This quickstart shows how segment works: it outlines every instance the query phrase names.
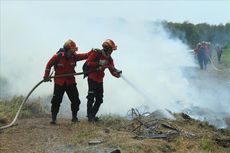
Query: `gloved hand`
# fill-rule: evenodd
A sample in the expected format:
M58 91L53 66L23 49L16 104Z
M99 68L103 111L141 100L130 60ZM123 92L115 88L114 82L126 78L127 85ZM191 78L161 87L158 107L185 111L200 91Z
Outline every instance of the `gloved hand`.
M107 64L107 60L99 60L99 65L102 66L106 65Z
M120 70L115 69L114 74L115 77L120 78L122 71Z
M116 70L116 71L120 76L122 74L122 70Z
M51 78L47 77L43 77L44 82L48 82L48 81L52 82Z

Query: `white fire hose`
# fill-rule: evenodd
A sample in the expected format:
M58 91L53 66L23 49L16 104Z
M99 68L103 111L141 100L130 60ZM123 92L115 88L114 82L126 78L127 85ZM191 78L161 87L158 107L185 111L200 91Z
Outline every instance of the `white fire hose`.
M209 55L208 57L211 62L212 67L217 71L223 71L225 70L218 69L215 65L213 61Z
M38 86L44 82L46 81L44 79L42 80L35 85L27 95L21 104L13 120L10 124L0 127L0 131L1 130L11 127L16 121L20 113L23 106L28 99L29 97L32 93ZM84 72L74 73L68 74L64 74L53 76L48 77L48 79L50 79L60 77L72 76L76 75L80 75L88 73L95 71L97 70L91 70L93 71Z

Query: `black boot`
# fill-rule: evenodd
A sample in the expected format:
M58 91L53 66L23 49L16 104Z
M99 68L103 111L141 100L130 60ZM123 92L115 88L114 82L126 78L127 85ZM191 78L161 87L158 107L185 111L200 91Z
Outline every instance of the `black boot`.
M77 117L77 112L72 112L72 121L73 123L80 122Z
M57 114L52 112L52 122L51 120L50 124L55 125L56 125L56 120Z
M95 116L93 119L94 122L98 122L99 121L99 117Z
M101 105L101 103L100 102L96 102L93 107L92 112L92 120L96 122L100 120L98 119L100 118L96 117L96 115L98 112Z
M74 123L80 122L77 117L74 117L74 119L73 117L71 121Z

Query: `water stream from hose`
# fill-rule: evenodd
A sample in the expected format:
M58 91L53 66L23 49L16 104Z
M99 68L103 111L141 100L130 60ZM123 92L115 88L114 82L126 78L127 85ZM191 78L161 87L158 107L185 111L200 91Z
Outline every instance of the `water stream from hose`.
M133 83L125 77L123 76L125 75L121 75L121 77L134 91L143 97L145 102L150 102L152 104L156 105L157 110L159 108L156 103L154 103L148 95L147 92L142 89ZM164 116L171 119L175 119L175 117L167 111L166 110L162 110L163 115L166 115Z
M122 75L121 74L121 78L135 91L145 99L143 100L150 102L151 100L146 93L147 92L145 92L139 88L125 77Z

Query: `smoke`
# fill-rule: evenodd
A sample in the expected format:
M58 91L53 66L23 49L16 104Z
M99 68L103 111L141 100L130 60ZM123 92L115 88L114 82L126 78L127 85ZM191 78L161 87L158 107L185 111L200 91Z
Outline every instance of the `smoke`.
M176 101L182 101L184 102L183 106L192 102L189 96L190 84L183 74L183 67L195 67L195 65L192 56L189 52L187 46L180 41L169 39L169 37L160 24L134 23L127 21L122 28L125 32L124 37L119 39L121 43L125 42L121 49L114 53L115 55L115 62L118 68L120 67L123 71L123 75L130 82L132 82L138 90L134 90L123 80L117 80L107 76L105 83L106 86L108 81L113 82L109 86L107 90L117 89L117 92L107 92L108 97L117 97L109 99L112 101L112 108L105 103L104 111L113 112L115 108L117 111L115 112L124 114L128 108L134 107L138 107L141 105L147 105L151 111L158 109L168 108L172 110L176 110L180 109L175 104Z
M0 76L0 86L1 84L0 89L0 99L3 98L7 98L9 93L8 94L9 89L9 85L8 84L7 79Z
M189 83L183 75L182 70L183 67L194 66L193 60L188 52L188 48L178 40L173 40L169 39L167 33L162 29L161 25L142 21L129 20L122 18L118 18L114 20L101 19L88 21L83 20L79 26L85 27L86 31L82 32L78 28L73 32L74 34L84 36L82 39L76 39L80 49L84 45L86 51L92 48L101 48L102 41L108 38L114 39L118 46L118 50L113 53L114 61L118 69L122 69L124 77L134 84L148 96L148 101L141 95L137 93L121 79L114 78L107 72L104 83L105 86L104 101L101 112L108 113L114 113L125 114L130 108L142 105L147 105L152 110L164 108L171 108L174 104L174 102L179 100L184 101L189 101L187 94L189 87ZM26 94L38 81L42 79L46 63L48 60L62 45L65 40L54 41L48 38L35 41L29 35L33 30L31 27L23 36L25 41L15 47L7 45L16 38L3 42L3 48L8 51L3 53L3 63L8 66L3 69L3 75L8 78L11 86L11 94ZM78 86L82 101L86 102L85 98L87 93L87 85L86 80L82 80L82 76L77 76ZM38 88L34 94L40 96L48 93L52 93L53 84L47 83ZM79 62L77 71L81 71L82 62ZM90 25L94 25L94 29L90 30ZM5 32L9 34L10 30Z
M69 38L75 40L79 47L79 53L87 52L92 48L100 48L103 41L108 38L113 39L118 46L118 50L111 54L114 60L115 66L123 71L123 77L127 80L114 78L107 70L104 82L104 101L100 109L99 114L106 114L110 113L115 114L126 115L129 109L144 106L148 107L149 111L166 108L172 111L178 112L195 106L212 110L219 110L214 112L229 112L229 88L224 83L227 79L220 83L214 77L210 78L209 73L204 72L200 72L188 47L177 39L170 39L169 35L162 27L160 23L146 20L124 18L120 17L107 18L99 17L93 17L80 18L73 20L61 11L58 15L61 20L57 20L53 15L51 19L49 15L39 16L35 13L32 18L24 18L24 13L10 14L7 17L1 16L1 35L1 54L1 73L1 77L6 78L9 89L8 93L12 95L25 95L42 79L46 64L52 56L63 44ZM76 76L77 80L77 85L81 98L80 114L86 117L87 80L80 76ZM44 97L44 103L50 106L50 96L53 91L53 83L47 83L43 84L36 89L32 96ZM61 113L66 116L70 116L71 112L69 99L65 96L61 108ZM76 70L77 72L81 71L82 62L78 62ZM216 89L211 88L216 87Z

